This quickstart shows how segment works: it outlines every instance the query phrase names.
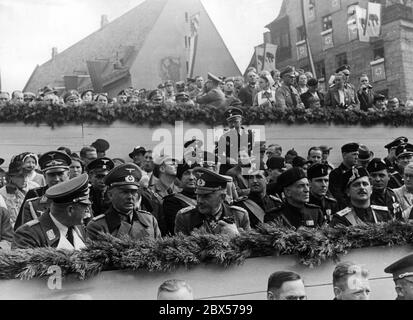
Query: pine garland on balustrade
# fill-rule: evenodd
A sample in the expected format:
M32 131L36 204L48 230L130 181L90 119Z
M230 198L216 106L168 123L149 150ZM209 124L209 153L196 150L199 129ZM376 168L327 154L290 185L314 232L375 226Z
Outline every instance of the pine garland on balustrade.
M133 241L127 238L119 239L104 234L99 241L89 242L87 248L77 252L69 252L48 248L17 250L0 253L0 279L25 279L38 278L48 275L48 270L50 266L56 265L61 267L63 275L73 274L81 279L89 278L105 270L124 270L158 272L167 272L180 267L190 268L202 264L215 264L224 267L243 264L246 258L266 256L295 255L301 263L309 267L314 267L328 260L337 261L351 249L378 246L398 246L412 244L413 240L413 224L395 221L386 223L347 227L311 229L305 228L292 230L273 223L261 225L258 230L243 233L238 237L230 238L220 235L214 235L196 231L190 236L179 235L156 240L149 240Z
M225 124L224 109L208 105L201 105L189 106L182 104L177 105L169 103L162 104L142 103L135 105L122 106L117 104L102 108L93 103L77 107L67 107L59 104L49 105L44 102L37 102L26 105L18 105L8 104L0 109L0 122L21 122L38 125L44 123L52 127L59 126L66 124L97 123L109 125L118 120L138 124L147 124L154 126L162 124L172 124L180 120L191 123L203 123L209 125L218 125ZM293 109L285 111L275 109L269 106L265 107L242 107L244 111L244 125L256 125L270 123L303 124L336 124L369 126L380 124L395 126L413 126L413 110L402 109L379 112L349 111L341 109L322 108L324 109Z

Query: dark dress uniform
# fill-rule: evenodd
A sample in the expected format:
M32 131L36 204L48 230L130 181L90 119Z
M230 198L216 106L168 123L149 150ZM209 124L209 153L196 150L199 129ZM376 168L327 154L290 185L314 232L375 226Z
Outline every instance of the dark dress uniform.
M339 211L338 205L337 201L333 198L328 196L325 196L321 198L317 197L310 193L310 197L309 204L312 204L317 206L320 207L323 213L324 219L328 222L330 222L332 218L332 215Z
M342 187L343 185L343 176L347 171L351 170L342 163L339 167L331 171L330 175L329 176L329 191L333 197L337 200L337 202L339 209L341 209L347 206L349 200L344 191Z
M403 279L407 277L411 277L413 274L413 254L406 255L408 256L403 257L390 265L384 269L384 272L387 273L392 274L393 280L395 282L398 280ZM399 294L395 300L405 300L405 296L399 296ZM411 279L407 281L411 282Z
M386 158L383 159L386 165L386 168L389 174L391 174L395 172L396 172L396 168L397 166L394 161L392 161L386 157Z
M266 223L276 221L281 222L285 226L290 228L294 227L296 230L300 227L306 227L313 228L320 227L324 224L324 220L323 213L320 207L310 204L305 204L303 208L298 208L293 206L287 202L282 206L266 215L264 220Z
M179 211L176 216L175 225L175 234L182 233L188 236L195 229L202 229L210 233L216 234L220 233L220 226L217 225L219 220L233 219L233 220L237 227L246 231L250 230L250 223L248 213L245 209L237 206L230 206L224 203L223 202L221 210L214 218L200 213L196 207L187 207Z
M38 219L32 220L18 228L15 233L12 245L12 249L20 248L21 249L43 247L48 247L59 248L59 244L61 239L61 232L51 216L54 213L49 211L40 216ZM90 205L89 197L88 178L87 173L62 183L55 185L47 190L46 195L51 201L62 204L69 204L80 203L86 205ZM72 239L73 248L75 248L73 241L73 232L75 232L83 244L86 240L85 231L83 225L67 226L67 237Z
M182 192L175 194L166 196L163 201L163 211L165 218L166 222L167 234L174 235L175 219L177 214L180 210L190 206L195 207L197 202L195 193L183 190Z
M110 208L111 204L110 200L108 197L106 190L98 190L92 187L91 185L90 190L90 201L92 202L92 206L93 216L97 216L102 214L108 210Z
M235 205L244 208L248 212L249 216L250 224L251 228L256 228L260 223L264 223L265 217L267 214L283 205L280 199L272 195L266 195L262 198L259 194L252 193L247 197L241 198L234 202Z
M402 213L403 211L400 204L397 199L397 197L394 191L388 188L386 188L382 190L373 189L373 192L371 196L371 204L377 206L387 207L389 212L392 217L398 219L398 220L402 219Z
M157 220L148 212L140 210L134 210L132 216L125 215L117 211L112 207L103 214L96 217L88 224L86 229L88 237L93 240L97 240L100 232L108 233L115 237L120 238L125 235L129 236L134 240L140 240L148 237L154 239L158 239L162 237L158 225Z
M366 223L375 223L386 222L392 220L392 217L387 207L371 205L370 207L366 209L362 208L348 207L336 213L333 217L331 222L331 226L334 227L338 225L347 226L351 226L362 225Z
M396 148L400 145L408 143L408 138L402 136L397 138L391 142L384 146L390 153L391 148ZM397 165L396 165L394 160L391 160L387 157L383 159L386 165L388 173L391 174L397 171Z
M21 208L19 215L19 220L17 220L14 229L16 230L22 225L32 220L39 218L44 213L49 211L50 209L51 200L46 197L44 194L43 196L31 199L26 200L26 201Z
M402 187L404 184L404 179L402 174L396 170L394 172L390 174L390 179L388 185L388 187L392 189L396 189Z

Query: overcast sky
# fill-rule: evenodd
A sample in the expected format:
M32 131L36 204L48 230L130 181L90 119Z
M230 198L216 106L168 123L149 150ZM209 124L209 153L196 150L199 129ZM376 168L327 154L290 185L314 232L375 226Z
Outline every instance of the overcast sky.
M3 91L22 90L37 63L42 64L50 59L52 47L57 47L60 52L79 41L99 28L101 14L107 14L110 22L144 1L142 0L118 0L114 1L104 0L0 0L0 67L2 86ZM243 72L247 66L253 53L253 47L261 43L263 38L264 26L277 17L282 0L201 0L223 38L240 69Z

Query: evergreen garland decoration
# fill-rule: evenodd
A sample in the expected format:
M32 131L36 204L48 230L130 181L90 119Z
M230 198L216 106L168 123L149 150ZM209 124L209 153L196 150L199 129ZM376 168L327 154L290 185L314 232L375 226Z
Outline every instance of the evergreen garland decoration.
M164 123L173 124L177 121L183 121L196 124L201 123L208 125L225 125L224 108L219 108L209 105L201 105L189 106L185 104L175 104L171 103L157 104L146 102L122 106L117 103L104 107L100 107L93 102L79 107L69 107L58 104L50 105L45 102L33 102L29 104L15 104L9 103L5 106L0 108L0 122L21 122L38 125L44 123L52 127L73 123L77 124L90 123L99 123L109 125L118 120L136 124L147 124L154 126ZM304 109L296 108L283 111L268 105L266 106L242 107L244 114L244 125L257 125L269 123L304 124L336 124L369 126L380 124L395 126L413 126L413 110L402 108L380 112L376 112L355 110L349 111L338 108L334 109L330 108Z
M256 230L241 233L239 237L231 238L221 235L214 235L198 230L187 236L180 234L173 237L167 237L157 240L146 239L138 241L133 241L129 238L118 239L103 233L98 241L89 241L87 248L76 252L63 251L50 248L45 248L5 251L0 252L0 279L28 279L46 276L50 266L56 265L60 267L63 275L73 274L82 279L89 278L105 270L124 270L158 272L167 272L180 267L188 268L202 264L214 264L224 267L243 264L246 258L268 256L295 255L303 265L314 267L328 260L338 261L341 256L347 254L349 250L358 248L380 246L399 246L413 243L413 224L397 221L385 223L333 228L326 226L319 229L300 228L296 230L289 229L275 223L263 224Z

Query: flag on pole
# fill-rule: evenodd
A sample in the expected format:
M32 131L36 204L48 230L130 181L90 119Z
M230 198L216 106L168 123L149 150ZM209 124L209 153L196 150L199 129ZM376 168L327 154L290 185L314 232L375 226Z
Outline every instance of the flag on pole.
M200 13L197 13L192 16L191 15L190 23L190 27L191 37L194 37L198 35L198 32L200 24Z
M381 30L381 4L379 3L375 3L369 2L368 5L368 11L367 9L368 15L367 28L366 32L369 37L376 37L380 36Z
M191 78L193 77L193 72L195 64L195 59L197 51L198 37L200 25L200 13L198 12L190 17L190 28L189 33L190 31L189 41L188 62L188 77Z
M276 69L276 55L278 46L273 44L267 43L265 43L265 48L264 52L265 54L264 59L264 63L263 70L271 71Z
M263 70L264 64L264 46L262 45L255 47L255 59L257 72L261 72Z

